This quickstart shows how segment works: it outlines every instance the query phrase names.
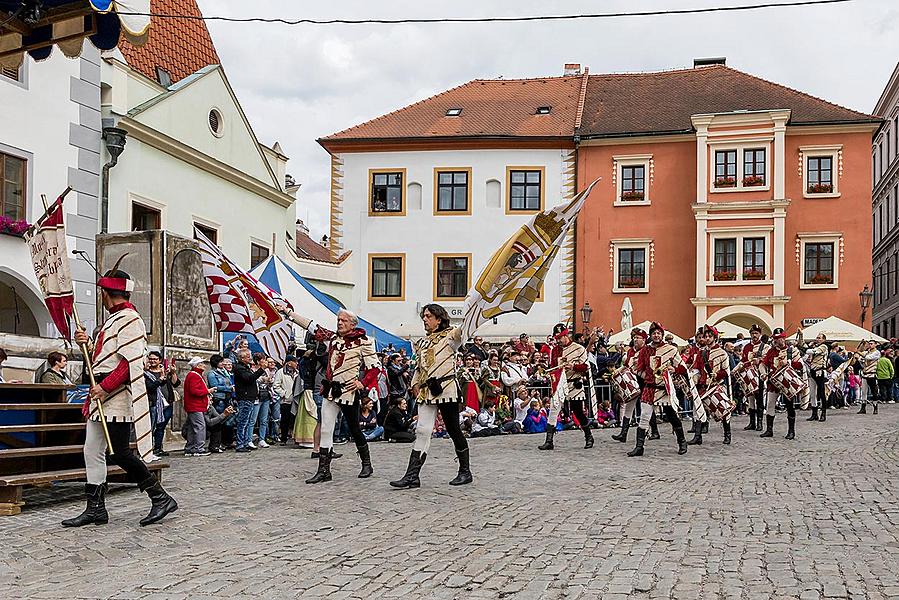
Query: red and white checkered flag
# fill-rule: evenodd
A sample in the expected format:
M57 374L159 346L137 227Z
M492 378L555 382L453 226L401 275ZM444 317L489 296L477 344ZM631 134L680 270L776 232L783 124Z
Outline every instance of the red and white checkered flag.
M270 356L282 364L285 359L292 329L291 322L285 319L277 307L290 307L290 302L244 271L224 255L219 248L200 232L195 230L196 238L199 244L207 292L217 329L221 331L252 333Z

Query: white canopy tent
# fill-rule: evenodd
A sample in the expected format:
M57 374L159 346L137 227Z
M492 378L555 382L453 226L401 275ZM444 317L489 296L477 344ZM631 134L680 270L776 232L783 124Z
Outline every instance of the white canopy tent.
M727 321L722 321L713 325L719 332L721 339L737 339L738 334L742 334L744 338L749 338L749 331L744 328Z
M873 340L877 342L885 342L885 339L867 330L834 316L831 316L802 330L803 336L806 341L814 340L819 334L823 333L828 341L851 342L855 343L867 340ZM796 333L790 339L796 339Z
M633 328L628 328L630 329L623 330L614 334L607 339L607 344L612 345L619 343L629 343L631 338L631 332ZM672 332L666 330L666 335L670 333L674 336L674 342L678 347L682 347L688 345L687 341L681 338ZM649 321L645 321L636 325L635 328L639 328L648 333L650 327L652 323Z

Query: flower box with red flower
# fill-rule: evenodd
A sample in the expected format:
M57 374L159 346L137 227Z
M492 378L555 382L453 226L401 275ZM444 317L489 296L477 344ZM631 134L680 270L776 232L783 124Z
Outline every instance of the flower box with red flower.
M622 278L619 283L619 287L624 288L640 288L644 287L644 279L639 277L630 277L628 278Z
M756 175L750 175L742 178L742 185L745 187L765 186L765 181L763 177Z
M831 193L833 192L833 185L828 183L819 183L815 184L809 184L808 189L807 188L808 193L816 194Z
M743 273L743 280L763 280L766 278L766 274L764 270L746 269Z
M636 202L643 201L645 197L644 191L624 191L621 195L621 201L626 202Z
M716 188L725 188L736 187L736 179L733 177L716 177L714 184Z
M714 276L715 281L736 281L736 272L728 270L729 271L715 271Z
M31 226L26 220L17 220L4 216L0 216L0 233L20 237L24 236L25 231Z
M820 285L833 283L833 276L829 274L816 274L811 277L809 281L810 284Z

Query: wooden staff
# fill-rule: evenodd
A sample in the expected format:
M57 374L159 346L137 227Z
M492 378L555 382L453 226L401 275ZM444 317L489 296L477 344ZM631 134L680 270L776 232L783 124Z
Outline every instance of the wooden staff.
M83 355L86 369L88 373L91 389L97 385L95 376L93 369L91 354L88 345L85 343L79 345ZM100 421L106 441L109 453L112 453L112 444L105 417L102 400L97 399L97 406L100 417ZM84 327L80 320L73 298L73 316L78 330L85 331ZM49 209L46 195L42 194L41 197L45 210L45 215ZM60 197L63 198L72 188L68 188Z

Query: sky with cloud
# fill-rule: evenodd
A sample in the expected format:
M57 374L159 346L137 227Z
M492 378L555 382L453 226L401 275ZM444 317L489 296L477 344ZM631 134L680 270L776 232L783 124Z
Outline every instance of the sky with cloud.
M728 65L857 110L871 112L899 59L899 3L895 0L856 0L843 4L778 8L741 12L522 23L344 25L301 25L207 22L221 61L260 141L269 145L278 140L290 160L288 171L302 184L296 213L310 225L314 238L328 231L329 157L315 140L475 78L560 76L565 62L581 63L595 73L650 71L690 67L695 57L725 56ZM285 0L198 0L206 16L305 18L350 18L472 17L625 12L752 4L757 0L583 0L534 2L529 0L460 0L450 3L393 0L324 2Z

